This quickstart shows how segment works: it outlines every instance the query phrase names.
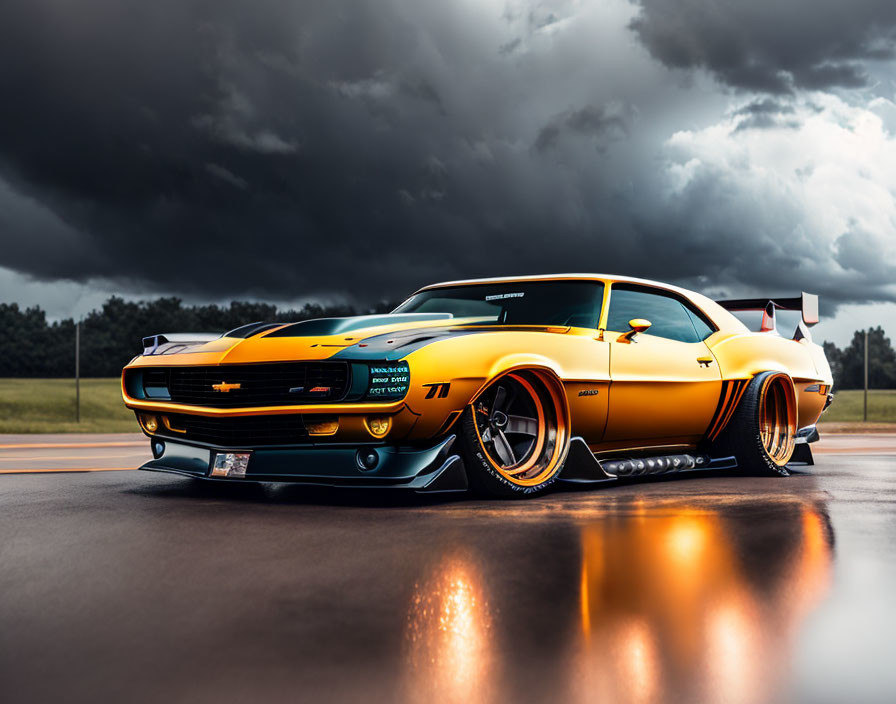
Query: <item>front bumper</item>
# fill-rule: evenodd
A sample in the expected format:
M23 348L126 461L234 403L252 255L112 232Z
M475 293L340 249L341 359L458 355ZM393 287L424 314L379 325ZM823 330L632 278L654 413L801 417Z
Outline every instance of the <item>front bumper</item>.
M302 447L258 449L229 448L195 445L165 438L153 437L154 458L139 469L179 474L212 481L245 482L284 482L314 485L352 487L404 488L420 492L441 492L464 491L468 488L466 472L461 457L451 452L457 436L452 435L430 447L418 448L399 446L363 447L365 451L375 451L378 456L377 466L369 470L362 469L357 458L359 447ZM251 452L244 478L211 477L215 454L227 452Z

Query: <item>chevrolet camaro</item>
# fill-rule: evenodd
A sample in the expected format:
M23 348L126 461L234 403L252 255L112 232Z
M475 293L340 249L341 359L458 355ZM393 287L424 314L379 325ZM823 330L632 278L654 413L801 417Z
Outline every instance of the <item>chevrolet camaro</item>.
M556 482L610 482L630 476L710 469L786 475L788 463L812 463L809 444L819 437L814 425L831 400L832 375L821 347L813 343L808 328L819 320L817 296L714 301L695 292L653 281L593 273L446 282L421 288L389 314L276 323L255 322L222 334L156 334L143 339L143 351L122 370L122 394L150 441L153 459L141 468L219 481L291 482L337 486L405 488L421 492L474 491L498 497L524 497L539 494ZM780 309L800 312L793 332L779 330ZM732 312L753 311L760 324L752 331Z

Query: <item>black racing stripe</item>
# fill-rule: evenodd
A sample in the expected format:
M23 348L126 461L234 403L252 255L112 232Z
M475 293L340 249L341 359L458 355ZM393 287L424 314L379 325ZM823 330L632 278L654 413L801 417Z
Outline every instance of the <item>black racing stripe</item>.
M527 332L543 332L543 328L539 328L489 325L484 326L449 328L419 328L380 335L364 339L358 343L342 350L329 359L376 360L397 360L429 344L454 337L492 332L522 331Z

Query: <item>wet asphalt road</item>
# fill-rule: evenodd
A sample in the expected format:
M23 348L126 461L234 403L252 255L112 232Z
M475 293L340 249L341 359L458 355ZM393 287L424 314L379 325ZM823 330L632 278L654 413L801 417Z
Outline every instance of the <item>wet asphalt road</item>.
M553 493L537 500L509 503L265 486L215 486L173 476L123 471L0 475L0 701L253 702L257 701L474 702L546 701L645 702L896 702L896 437L830 439L814 468L788 478L704 476ZM115 467L114 455L142 451L125 445L78 449L4 448L0 457L60 457L107 456L91 464ZM856 454L872 442L874 454Z

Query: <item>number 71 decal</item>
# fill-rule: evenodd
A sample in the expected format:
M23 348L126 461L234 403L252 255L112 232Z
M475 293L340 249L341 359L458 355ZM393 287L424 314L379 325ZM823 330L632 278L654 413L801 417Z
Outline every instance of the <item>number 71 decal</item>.
M429 389L424 399L433 399L438 393L438 398L443 398L447 397L450 389L450 383L447 382L440 383L424 384L423 387Z

